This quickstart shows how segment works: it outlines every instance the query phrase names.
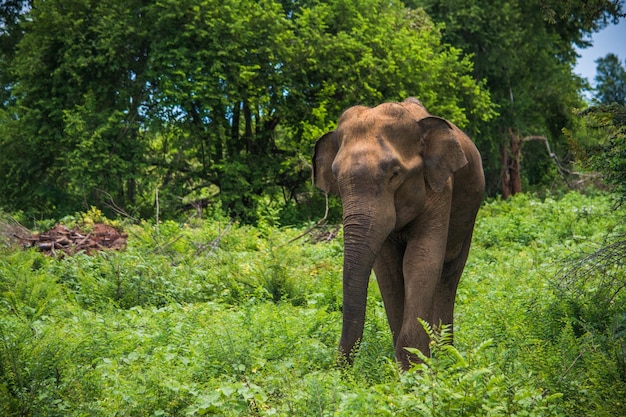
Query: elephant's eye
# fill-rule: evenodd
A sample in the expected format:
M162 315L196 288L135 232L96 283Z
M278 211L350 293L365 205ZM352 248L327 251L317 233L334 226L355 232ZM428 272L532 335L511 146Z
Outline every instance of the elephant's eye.
M396 178L400 175L401 171L401 168L399 167L395 167L392 172L392 174L390 178L390 181L394 180Z

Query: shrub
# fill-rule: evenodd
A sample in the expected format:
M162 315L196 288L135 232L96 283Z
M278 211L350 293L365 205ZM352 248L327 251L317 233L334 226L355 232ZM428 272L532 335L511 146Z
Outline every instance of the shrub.
M341 325L341 283L342 249L341 231L327 234L330 240L308 237L292 240L304 232L303 228L278 228L267 223L262 227L242 226L227 219L124 225L129 237L127 251L55 258L19 248L5 248L0 254L0 397L0 414L9 416L218 415L231 416L418 415L580 415L609 416L624 412L624 338L622 246L603 270L587 269L608 234L619 238L622 228L607 196L569 194L559 199L520 195L506 201L488 201L479 214L472 250L459 288L455 313L455 346L450 345L450 329L445 327L436 332L426 326L433 340L431 356L405 374L398 371L384 307L373 275L370 283L364 336L352 367L337 366L337 346ZM581 272L566 268L560 273L560 259L583 250L588 254L573 263Z
M545 396L529 374L525 377L508 375L494 362L494 352L490 352L492 345L490 341L486 341L465 353L452 346L451 328L445 325L436 333L429 324L421 322L431 339L431 354L428 358L416 349L407 349L418 356L422 362L413 365L409 371L396 377L396 381L380 384L347 397L340 407L339 415L450 416L487 416L514 415L537 416L560 415L558 404L559 394Z
M569 413L574 415L593 411L594 415L626 415L626 358L626 265L623 257L626 250L626 234L621 233L609 238L601 247L592 252L582 253L570 257L559 272L550 282L554 292L554 298L536 309L536 325L542 338L549 344L553 354L561 359L556 371L549 372L551 383L565 394Z

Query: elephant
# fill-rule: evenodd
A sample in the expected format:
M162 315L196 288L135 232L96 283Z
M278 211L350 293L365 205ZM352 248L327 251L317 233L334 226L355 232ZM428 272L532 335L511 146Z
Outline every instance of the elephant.
M454 304L459 281L468 257L476 216L483 199L485 183L480 153L468 136L451 122L430 114L418 99L409 98L402 102L386 102L375 107L353 106L344 111L338 121L337 127L316 140L313 157L313 177L316 186L323 191L340 197L343 211L342 219L344 235L342 330L339 345L340 356L350 365L363 335L369 279L373 268L382 297L393 340L396 359L404 371L419 359L404 348L416 348L428 357L430 340L418 318L436 326L453 323Z

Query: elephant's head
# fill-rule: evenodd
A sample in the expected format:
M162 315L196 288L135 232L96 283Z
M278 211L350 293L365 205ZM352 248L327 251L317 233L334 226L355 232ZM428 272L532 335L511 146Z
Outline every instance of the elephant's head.
M315 185L325 192L341 196L343 208L344 242L343 297L343 326L340 349L347 359L363 332L368 281L375 260L386 238L394 231L400 231L421 214L428 194L438 194L450 188L450 176L468 163L452 126L446 120L416 111L416 101L406 101L402 103L386 103L374 108L359 106L350 108L341 115L336 130L328 133L317 141L313 160Z

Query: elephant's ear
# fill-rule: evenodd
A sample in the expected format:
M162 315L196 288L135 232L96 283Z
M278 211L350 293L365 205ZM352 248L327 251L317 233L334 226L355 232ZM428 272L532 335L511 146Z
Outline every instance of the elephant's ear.
M436 192L442 191L448 178L456 171L466 165L468 162L453 128L446 120L438 117L430 116L418 121L424 143L424 175L431 188Z
M337 182L332 171L332 165L338 151L338 145L334 130L322 136L316 143L313 158L313 178L316 186L327 193L339 195Z

